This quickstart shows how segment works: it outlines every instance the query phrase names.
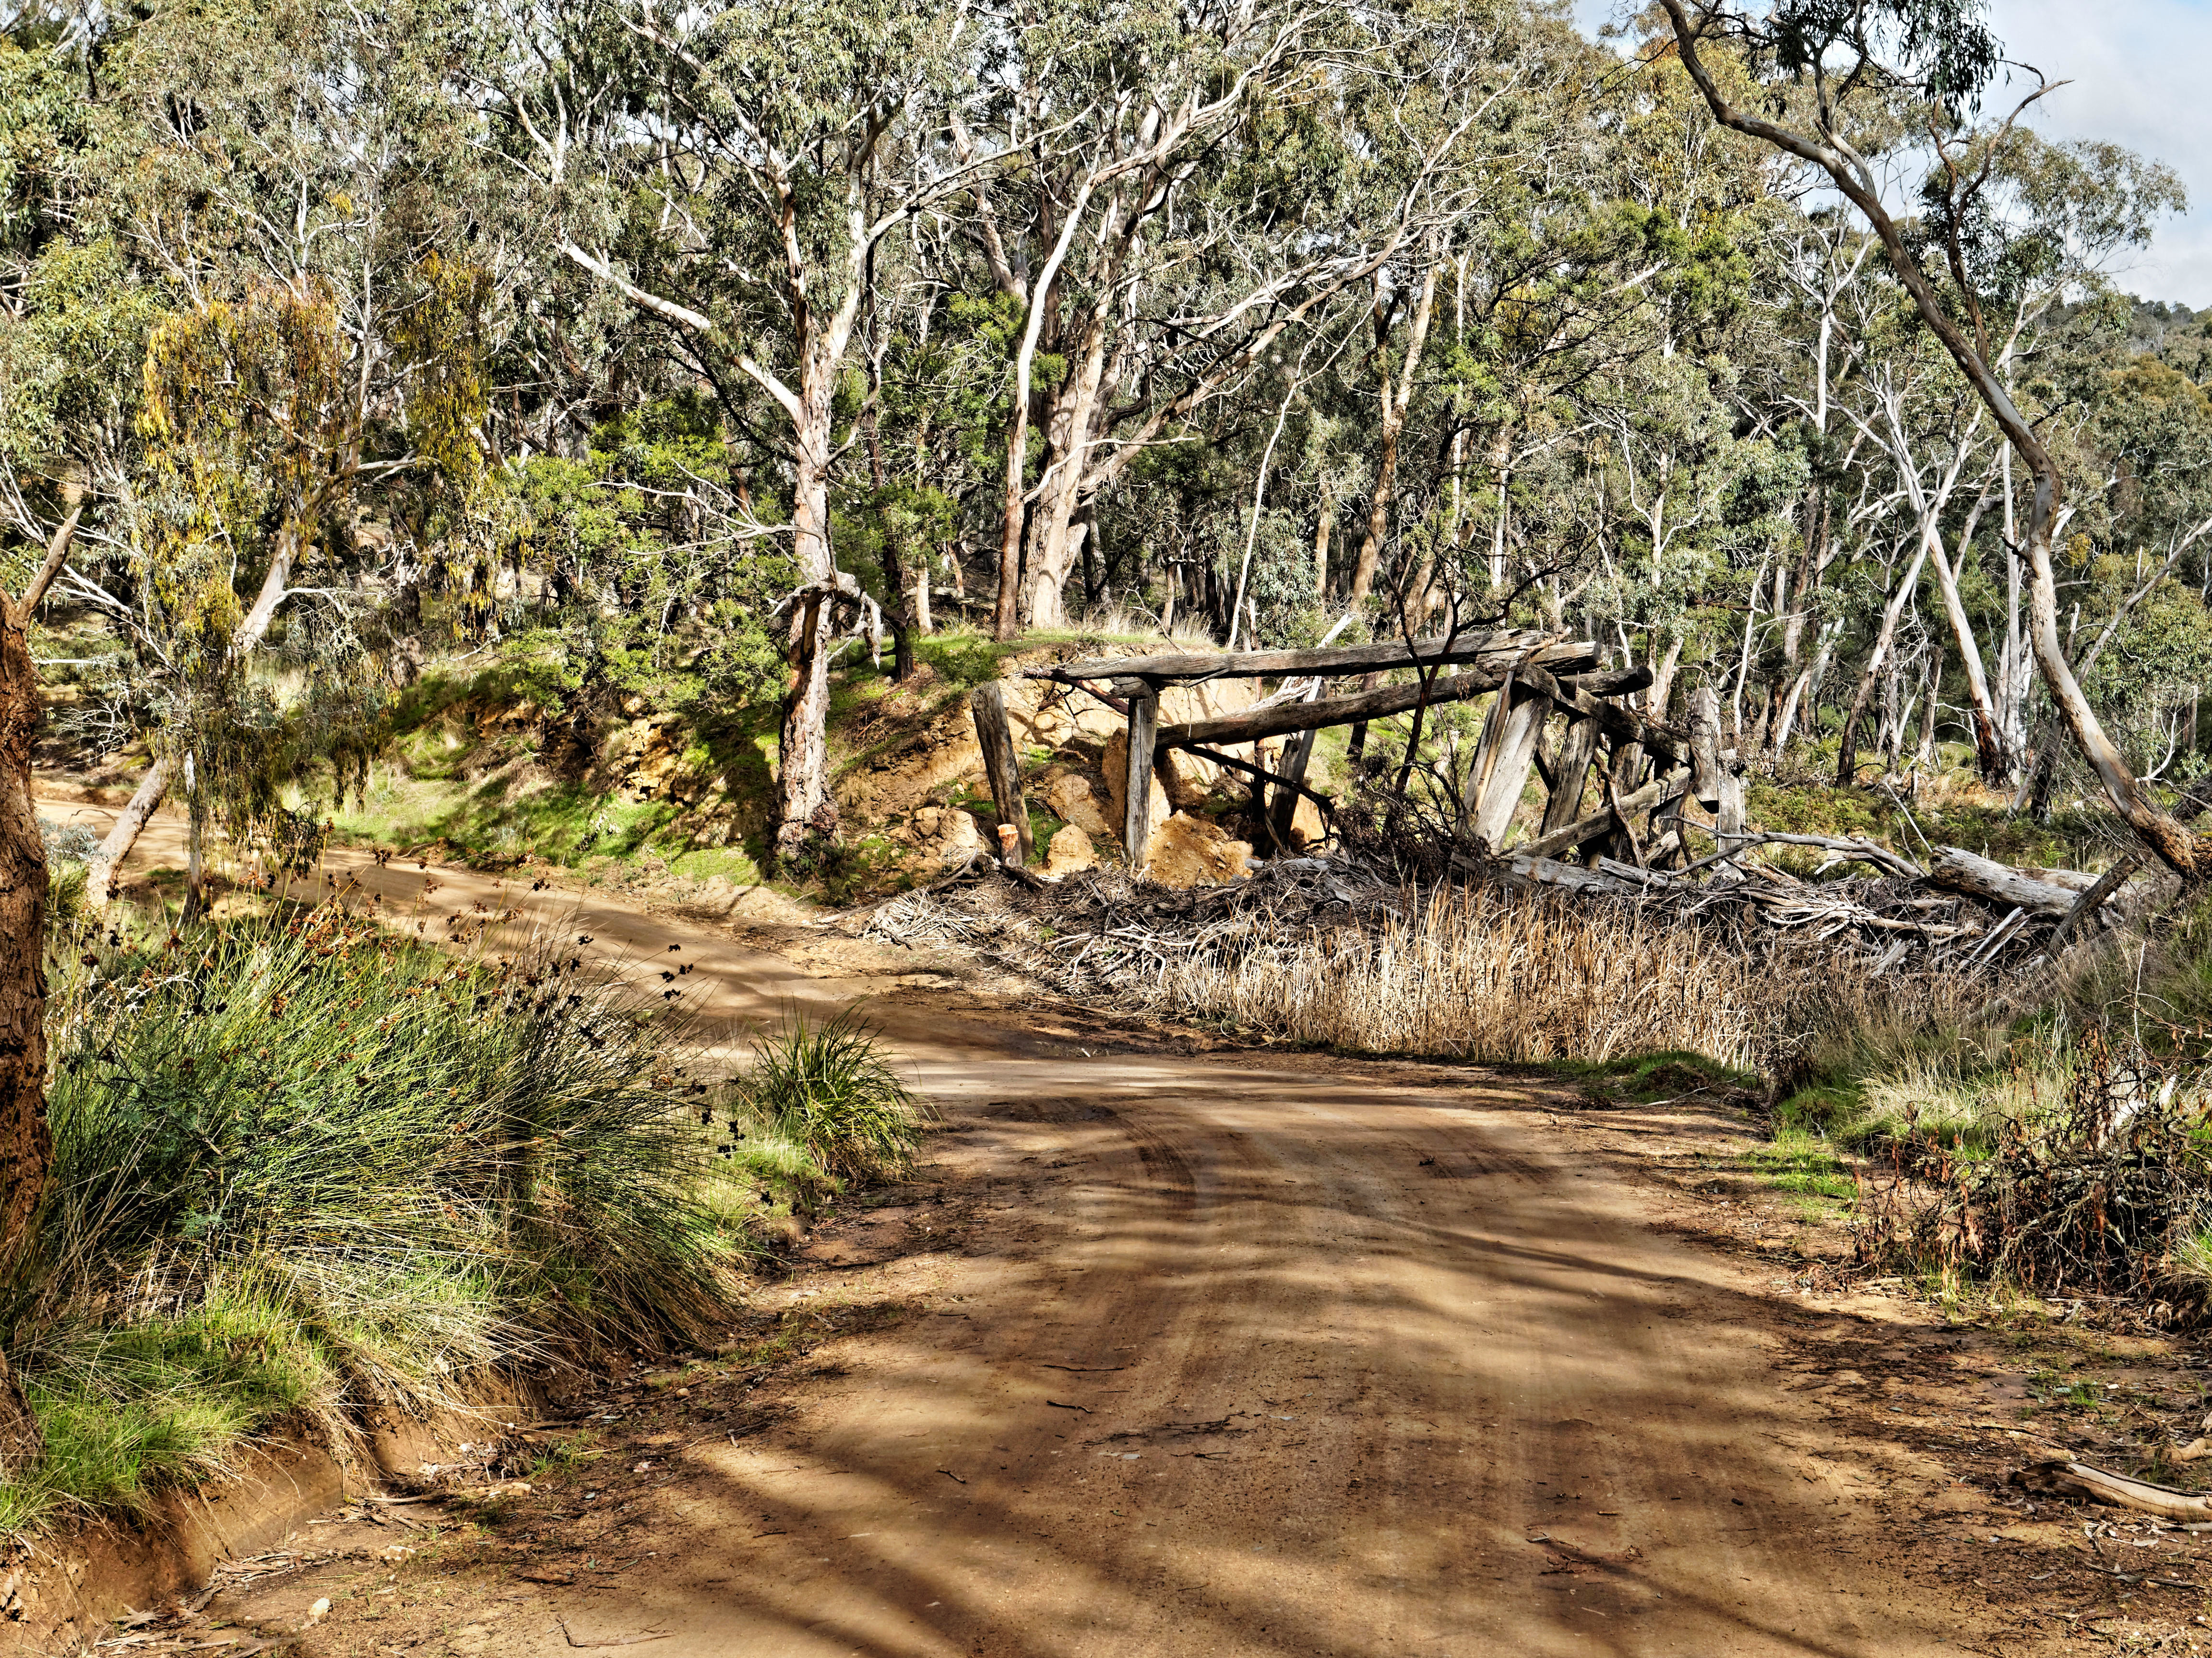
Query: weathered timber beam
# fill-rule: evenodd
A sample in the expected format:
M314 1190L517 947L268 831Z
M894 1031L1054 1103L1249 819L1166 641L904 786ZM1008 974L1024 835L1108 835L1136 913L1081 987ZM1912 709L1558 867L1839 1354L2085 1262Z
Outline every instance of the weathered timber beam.
M1432 707L1495 691L1505 682L1506 666L1495 671L1481 669L1436 679L1428 685L1407 684L1316 701L1284 703L1239 714L1162 728L1159 741L1166 746L1188 747L1199 743L1233 744L1256 741L1289 732L1370 720L1426 705ZM1554 689L1594 688L1581 693L1588 700L1615 694L1610 683L1646 672L1640 669L1616 674L1592 674L1560 680L1547 673L1535 679L1525 665L1516 670L1516 681L1553 696Z
M1697 686L1690 698L1688 732L1692 772L1692 793L1695 799L1709 808L1718 807L1721 799L1723 773L1719 750L1720 716L1717 692L1710 684Z
M1632 817L1647 807L1656 807L1682 793L1687 780L1680 774L1656 779L1619 800L1620 815L1609 807L1510 849L1513 856L1547 859L1607 831L1626 817Z
M1602 720L1597 714L1574 713L1571 717L1550 776L1547 779L1549 793L1541 826L1543 833L1551 833L1575 822L1601 733Z
M2070 911L2080 896L2069 889L2029 878L2018 870L1954 847L1945 847L1929 871L1929 878L1934 884L2043 915L2062 916Z
M1650 721L1617 702L1604 700L1648 688L1653 677L1648 666L1559 678L1533 663L1516 670L1516 682L1542 691L1562 708L1600 720L1603 732L1617 748L1632 743L1677 765L1689 763L1689 749L1686 737L1675 730Z
M1147 695L1131 698L1127 704L1127 736L1125 778L1123 841L1130 871L1139 872L1145 865L1150 835L1150 796L1156 747L1158 696Z
M1597 872L1516 850L1509 856L1508 867L1516 875L1541 884L1556 886L1570 890L1629 896L1637 890L1626 882Z
M1414 666L1481 665L1502 671L1525 658L1562 672L1571 673L1596 663L1597 647L1589 641L1558 641L1551 635L1520 630L1417 641L1312 649L1212 654L1178 653L1146 657L1090 659L1024 670L1024 677L1071 683L1133 677L1158 683L1231 677L1334 677Z
M1544 725L1553 705L1542 693L1518 685L1494 701L1481 735L1466 790L1459 825L1461 835L1492 848L1503 842L1522 796Z
M1033 834L1020 778L1018 753L1013 743L1005 703L1005 681L994 680L977 687L971 695L971 712L997 817L1002 828L1012 827L1015 832L1007 862L1024 866L1035 859Z

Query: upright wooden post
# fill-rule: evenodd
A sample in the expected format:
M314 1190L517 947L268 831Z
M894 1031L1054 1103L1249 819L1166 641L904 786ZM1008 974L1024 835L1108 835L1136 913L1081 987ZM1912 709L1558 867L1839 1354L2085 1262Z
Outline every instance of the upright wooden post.
M1601 855L1643 866L1643 849L1630 823L1618 820L1612 828L1579 846L1578 853L1585 865L1592 865ZM1606 792L1609 800L1625 799L1634 794L1640 781L1646 760L1641 743L1627 742L1616 745L1608 771Z
M1316 734L1315 727L1297 732L1285 744L1279 775L1288 784L1303 784L1307 772ZM1290 847L1291 828L1299 797L1294 787L1279 786L1276 791L1270 821L1276 845L1285 851Z
M1720 710L1717 690L1709 684L1698 687L1690 698L1688 732L1692 771L1692 792L1697 799L1709 808L1718 808L1723 794L1724 772L1720 757Z
M1549 835L1580 819L1580 803L1600 735L1601 720L1596 714L1575 718L1570 722L1553 770L1553 786L1540 833Z
M1124 788L1125 816L1123 839L1131 871L1142 870L1149 836L1149 800L1152 780L1154 748L1158 728L1158 702L1157 691L1148 686L1140 692L1133 690L1128 698L1127 753Z
M1462 832L1486 843L1494 852L1501 849L1532 767L1537 742L1552 705L1542 693L1508 685L1501 690L1483 731L1463 802Z
M1006 709L1004 682L992 681L976 688L971 696L971 709L996 812L1002 825L1011 825L1016 831L1013 860L1017 867L1026 865L1035 856L1034 837L1021 785L1018 762Z
M1742 776L1723 756L1723 772L1721 786L1721 796L1717 812L1717 824L1720 849L1724 852L1734 852L1743 843L1745 826L1744 785Z

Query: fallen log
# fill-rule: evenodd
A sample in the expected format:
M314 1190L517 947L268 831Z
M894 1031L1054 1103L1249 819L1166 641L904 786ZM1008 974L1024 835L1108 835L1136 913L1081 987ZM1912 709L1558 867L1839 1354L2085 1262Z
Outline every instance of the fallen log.
M1166 653L1146 657L1088 659L1024 670L1024 677L1071 683L1127 677L1162 684L1226 677L1336 677L1412 666L1481 665L1500 675L1524 658L1567 674L1595 665L1597 647L1589 641L1560 641L1552 635L1521 630L1412 641L1398 641L1358 646L1223 654Z
M1568 890L1595 892L1614 895L1632 895L1638 890L1628 883L1597 871L1517 852L1509 857L1508 866L1514 874L1542 884L1554 885Z
M1752 845L1767 843L1808 846L1826 849L1839 858L1867 862L1890 873L1916 880L1926 878L1926 874L1914 860L1889 848L1857 837L1841 838L1794 833L1751 831L1737 850L1747 850Z
M2212 1521L2212 1497L2153 1484L2070 1460L2056 1460L2027 1465L2008 1473L2008 1483L2024 1490L2122 1507L2179 1521Z
M2100 914L2104 904L2110 900L2145 861L2148 855L2138 850L2124 854L2084 891L2052 932L2044 948L2046 954L2055 957L2075 932L2086 921Z
M1932 884L2008 907L2018 907L2039 916L2062 917L2072 908L2079 895L2069 888L2031 878L2021 871L1954 847L1945 847L1928 874Z

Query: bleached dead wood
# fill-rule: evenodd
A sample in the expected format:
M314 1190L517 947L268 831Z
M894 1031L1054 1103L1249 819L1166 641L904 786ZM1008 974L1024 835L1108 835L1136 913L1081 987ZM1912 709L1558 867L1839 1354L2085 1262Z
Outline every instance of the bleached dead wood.
M1613 806L1542 835L1513 849L1515 855L1547 859L1611 830L1626 818L1662 805L1681 792L1685 780L1678 776L1654 780L1618 800L1618 814Z
M1758 831L1752 839L1759 842L1816 847L1830 851L1840 859L1855 859L1867 862L1888 872L1915 880L1925 878L1925 872L1911 859L1878 844L1860 838L1842 838L1791 833Z
M1486 723L1468 779L1462 833L1493 848L1503 841L1524 792L1550 702L1541 694L1510 686L1497 700Z
M1935 884L2008 907L2015 906L2036 914L2060 918L2071 909L2078 895L2068 888L2033 878L2023 872L1954 847L1945 847L1929 872L1929 879Z
M1021 782L1018 754L1013 742L1004 700L1005 682L994 680L978 686L971 695L971 713L1003 841L1010 829L1012 832L1010 862L1024 866L1035 858L1033 835Z
M1573 673L1594 665L1598 656L1595 645L1529 631L1509 630L1412 641L1395 641L1360 646L1222 654L1167 653L1146 657L1088 659L1026 670L1024 677L1073 683L1121 677L1140 678L1158 684L1225 677L1337 677L1413 666L1482 665L1499 676L1524 658L1560 673Z
M2008 1483L2028 1491L2069 1497L2129 1509L2180 1522L2212 1521L2212 1497L2160 1485L2070 1460L2055 1460L2023 1466L2008 1475Z
M1548 859L1517 853L1510 856L1507 865L1517 877L1568 890L1631 895L1638 890L1628 883L1597 871Z

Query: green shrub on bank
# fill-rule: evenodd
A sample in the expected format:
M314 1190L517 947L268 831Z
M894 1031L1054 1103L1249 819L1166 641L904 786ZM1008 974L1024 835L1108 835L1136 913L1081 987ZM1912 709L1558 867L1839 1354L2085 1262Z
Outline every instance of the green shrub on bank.
M793 1011L781 1030L756 1039L752 1064L732 1085L732 1125L738 1152L749 1163L773 1167L795 1150L808 1162L838 1180L866 1180L900 1175L910 1168L921 1127L921 1108L885 1057L875 1030L850 1008L826 1021L812 1022Z
M417 1411L459 1398L466 1372L531 1362L575 1344L703 1337L728 1304L745 1247L744 1208L698 1123L706 1084L685 1078L672 1029L622 987L549 951L497 963L460 961L327 912L300 923L241 923L159 948L116 950L62 987L52 1010L54 1172L33 1254L5 1284L0 1331L48 1437L44 1464L0 1485L0 1528L18 1528L62 1505L139 1510L163 1481L198 1478L228 1466L246 1437L286 1417L315 1418L335 1435L366 1405Z

